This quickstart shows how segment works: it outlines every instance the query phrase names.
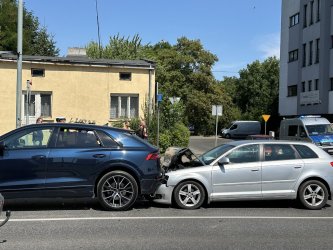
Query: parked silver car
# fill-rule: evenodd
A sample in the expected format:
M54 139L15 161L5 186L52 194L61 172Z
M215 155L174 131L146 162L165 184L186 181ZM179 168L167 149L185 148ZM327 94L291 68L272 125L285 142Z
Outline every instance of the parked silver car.
M165 181L157 190L155 194L155 202L166 204L174 204L183 209L197 209L205 202L233 200L263 200L286 199L298 199L303 206L309 209L320 209L326 205L328 199L331 199L333 188L333 158L324 151L313 144L304 142L278 141L235 141L216 147L197 158L188 148L178 150L165 167Z

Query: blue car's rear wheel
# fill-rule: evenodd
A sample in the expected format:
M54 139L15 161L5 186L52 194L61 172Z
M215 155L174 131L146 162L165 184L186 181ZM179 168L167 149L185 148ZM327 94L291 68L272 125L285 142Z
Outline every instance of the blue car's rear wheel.
M112 171L103 176L100 180L97 186L97 196L100 203L106 210L119 210L119 211L128 209L133 205L136 200L138 196L138 186L136 181L129 173L122 171Z
M205 197L205 191L201 184L195 181L186 181L179 184L176 187L173 194L173 197L178 207L185 209L196 209L200 207L204 203Z

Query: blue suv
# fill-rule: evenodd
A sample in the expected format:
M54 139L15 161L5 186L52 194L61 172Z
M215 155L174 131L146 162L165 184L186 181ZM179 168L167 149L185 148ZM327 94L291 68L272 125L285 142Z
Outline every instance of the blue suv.
M126 210L131 208L139 195L149 195L154 193L159 183L161 176L160 160L158 149L146 141L127 130L120 129L104 126L81 124L51 123L30 125L16 129L0 137L0 191L6 199L25 198L50 198L55 197L66 198L97 197L101 205L107 210Z

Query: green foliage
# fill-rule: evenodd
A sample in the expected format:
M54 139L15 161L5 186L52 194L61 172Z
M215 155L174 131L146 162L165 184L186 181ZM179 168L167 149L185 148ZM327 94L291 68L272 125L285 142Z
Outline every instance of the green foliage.
M58 56L60 51L55 45L54 36L47 33L47 31L45 27L41 27L43 28L39 29L36 35L33 39L33 43L31 47L31 53L32 55L49 56Z
M160 134L160 138L159 142L160 152L164 153L167 148L171 146L186 147L188 147L190 135L190 133L187 127L182 123L176 123L174 126L168 129L164 129Z
M234 101L241 110L244 119L260 120L262 114L277 115L278 111L279 71L279 60L274 57L270 57L263 62L256 61L248 65L247 68L240 71L240 77L236 86L236 94L234 96Z
M38 18L33 16L32 12L27 11L25 7L23 7L23 39L22 44L23 54L30 55L57 56L60 50L55 47L55 43L52 36L48 34L45 27L39 28L39 23ZM17 1L13 0L0 0L0 50L5 51L17 51L17 19L18 6Z
M98 43L93 41L89 43L86 47L87 55L92 58L106 58L111 59L130 60L139 59L143 54L144 48L150 45L143 46L141 43L141 39L138 34L134 35L132 39L129 37L125 38L124 36L122 37L118 34L110 37L109 42L105 47L99 47Z

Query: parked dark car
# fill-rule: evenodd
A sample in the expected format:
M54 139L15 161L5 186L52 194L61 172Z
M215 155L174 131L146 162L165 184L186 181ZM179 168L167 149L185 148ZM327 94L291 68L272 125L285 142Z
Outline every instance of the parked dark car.
M66 198L97 197L101 205L107 210L127 210L133 205L139 195L149 195L154 193L158 185L161 174L158 149L152 145L126 130L102 126L82 124L51 123L30 125L16 129L0 137L0 191L6 199L25 198L51 198L55 197Z

